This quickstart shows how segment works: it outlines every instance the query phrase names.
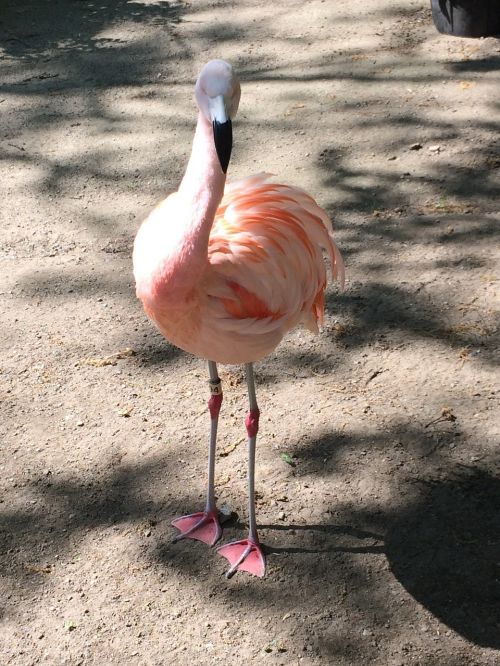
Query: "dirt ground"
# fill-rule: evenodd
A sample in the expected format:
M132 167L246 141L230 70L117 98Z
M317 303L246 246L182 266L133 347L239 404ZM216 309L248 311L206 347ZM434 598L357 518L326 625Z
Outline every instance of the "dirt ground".
M490 666L500 663L500 473L498 401L499 327L498 284L500 42L495 39L469 40L440 36L433 27L428 2L414 0L185 2L142 0L4 0L0 7L1 295L0 664L141 665L213 664ZM234 178L263 170L310 191L331 214L348 269L346 290L329 290L325 328L318 337L296 330L256 370L262 419L257 462L258 524L269 555L266 579L239 574L227 582L225 561L200 542L171 543L173 517L201 508L205 487L208 392L205 363L168 345L147 320L134 296L130 249L139 224L153 206L177 186L188 156L195 120L193 84L201 64L215 56L231 60L240 74L243 90L230 175ZM221 368L225 391L217 469L218 500L238 515L225 529L224 541L244 534L246 515L245 389L240 368Z

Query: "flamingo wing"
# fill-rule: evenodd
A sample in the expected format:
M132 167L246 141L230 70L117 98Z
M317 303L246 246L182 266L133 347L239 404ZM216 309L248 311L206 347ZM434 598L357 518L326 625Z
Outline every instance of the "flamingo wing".
M331 224L326 214L311 197L301 190L288 186L267 182L267 174L261 174L238 181L227 186L210 234L208 256L210 269L207 276L206 291L218 316L220 326L243 332L279 332L280 339L289 330L300 323L316 332L323 318L324 292L327 281L327 274L322 252L327 251L331 262L333 277L343 278L343 266L341 257L331 237Z

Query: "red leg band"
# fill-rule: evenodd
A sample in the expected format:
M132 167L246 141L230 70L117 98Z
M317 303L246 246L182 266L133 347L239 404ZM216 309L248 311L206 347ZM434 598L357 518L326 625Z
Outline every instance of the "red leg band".
M213 395L209 398L208 405L211 417L212 420L218 417L220 410L222 402L223 397L222 393L218 393L220 394Z
M256 436L258 431L259 425L259 418L260 412L258 408L256 409L250 410L245 419L245 423L248 435L251 438Z

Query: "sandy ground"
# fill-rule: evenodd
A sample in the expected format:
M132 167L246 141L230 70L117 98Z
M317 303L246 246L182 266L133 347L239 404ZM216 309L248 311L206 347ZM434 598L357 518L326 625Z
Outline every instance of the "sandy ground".
M498 361L499 85L500 41L445 38L434 30L427 1L407 0L278 2L74 0L4 0L0 6L1 291L0 664L22 666L33 664L109 665L262 664L422 666L491 665L500 663L500 521ZM171 543L173 517L202 507L208 427L206 365L168 345L147 321L134 295L130 249L139 222L179 181L189 152L195 117L192 89L198 68L211 57L224 57L236 65L244 85L230 173L233 178L264 169L309 190L332 215L348 268L347 290L329 292L325 327L318 338L297 330L256 370L262 418L257 467L258 521L268 552L268 575L262 581L241 573L227 582L224 560L200 542ZM222 368L225 392L217 470L218 496L237 516L225 530L224 541L244 534L246 515L245 391L240 368Z

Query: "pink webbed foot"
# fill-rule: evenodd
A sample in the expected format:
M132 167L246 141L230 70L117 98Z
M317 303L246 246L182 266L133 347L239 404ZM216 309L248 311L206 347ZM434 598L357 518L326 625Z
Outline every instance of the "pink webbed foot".
M265 576L265 557L258 541L249 538L239 541L232 542L217 549L217 552L228 560L231 565L225 576L230 579L238 570L246 571L254 575L261 577Z
M218 512L216 511L204 511L176 518L171 525L175 527L181 532L172 539L174 543L186 538L198 540L212 546L220 539L222 532L218 517Z

